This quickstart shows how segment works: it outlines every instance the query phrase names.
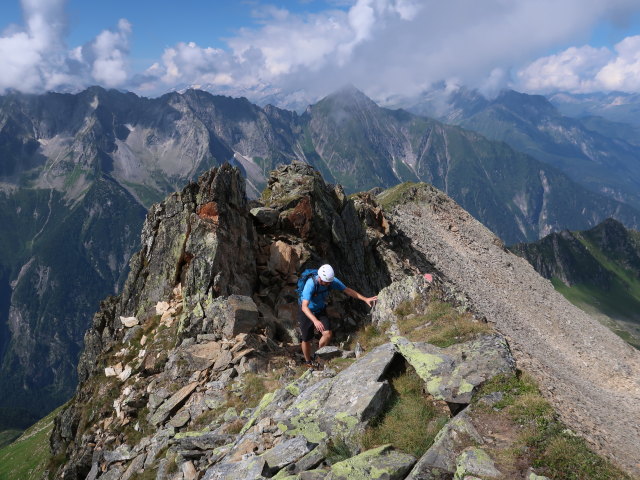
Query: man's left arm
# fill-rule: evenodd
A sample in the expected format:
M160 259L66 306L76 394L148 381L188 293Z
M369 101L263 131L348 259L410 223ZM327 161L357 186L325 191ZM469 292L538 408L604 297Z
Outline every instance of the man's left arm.
M369 297L365 297L351 288L346 287L343 291L346 294L353 298L355 298L364 302L370 307L374 307L373 306L377 300L377 296Z

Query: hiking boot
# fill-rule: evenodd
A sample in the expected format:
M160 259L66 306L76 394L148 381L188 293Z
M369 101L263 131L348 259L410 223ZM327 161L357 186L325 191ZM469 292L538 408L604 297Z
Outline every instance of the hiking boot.
M321 368L320 364L316 361L315 356L314 354L311 359L312 360L307 361L303 359L303 364L310 369L314 370L319 369Z

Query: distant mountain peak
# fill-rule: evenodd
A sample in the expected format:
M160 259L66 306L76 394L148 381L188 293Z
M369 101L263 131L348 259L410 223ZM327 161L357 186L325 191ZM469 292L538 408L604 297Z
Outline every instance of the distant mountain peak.
M352 84L348 84L333 93L329 95L319 102L320 103L327 101L336 103L343 106L356 105L360 106L364 105L377 107L378 105L364 93L353 85Z

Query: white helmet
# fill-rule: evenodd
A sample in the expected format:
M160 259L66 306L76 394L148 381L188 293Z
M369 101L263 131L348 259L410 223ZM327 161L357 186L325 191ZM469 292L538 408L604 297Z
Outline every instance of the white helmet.
M321 266L318 270L318 275L321 280L325 282L331 282L333 281L335 276L333 268L328 264L326 264Z

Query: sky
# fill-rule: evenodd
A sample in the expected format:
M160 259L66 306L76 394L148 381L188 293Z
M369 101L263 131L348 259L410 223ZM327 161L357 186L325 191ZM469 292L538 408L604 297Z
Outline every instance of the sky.
M48 91L75 92L92 85L131 91L149 97L193 86L216 92L262 94L305 91L312 96L323 96L349 83L376 99L417 95L437 85L448 87L466 86L490 94L506 87L529 93L640 92L640 0L411 0L290 0L286 1L228 0L2 0L0 7L0 93L15 90L34 94Z

